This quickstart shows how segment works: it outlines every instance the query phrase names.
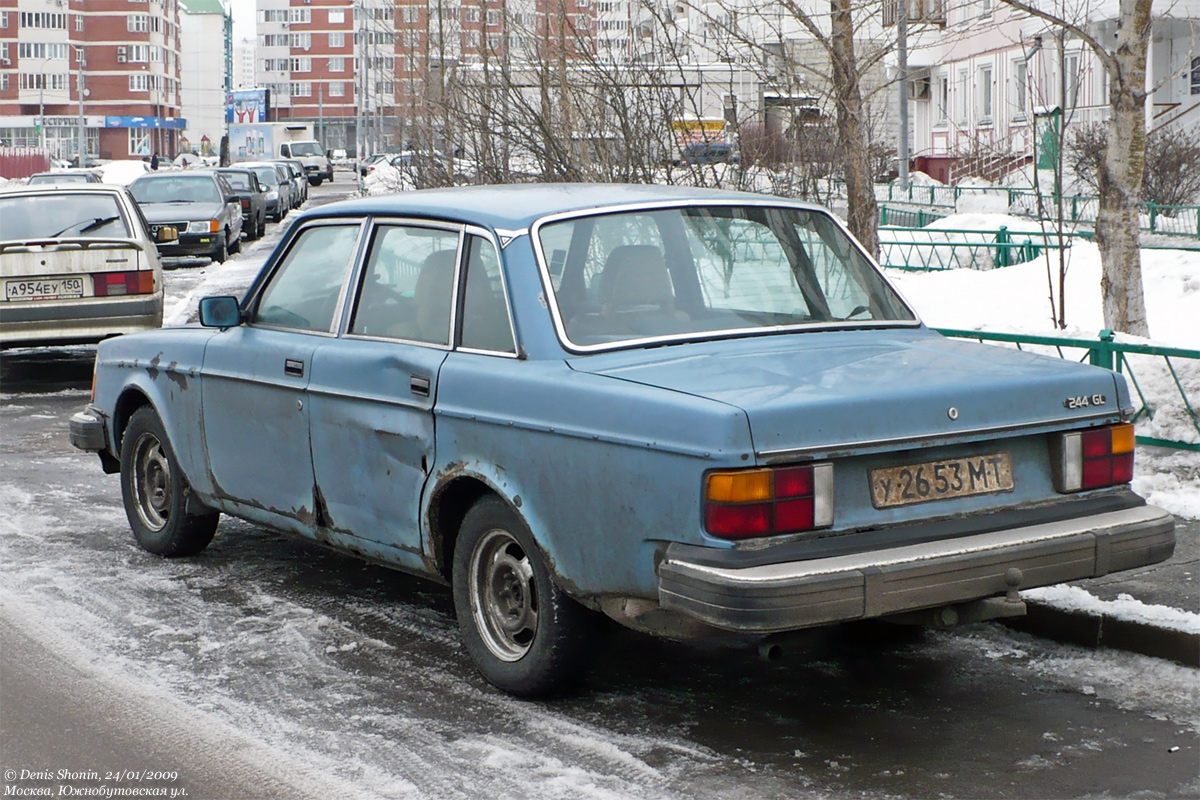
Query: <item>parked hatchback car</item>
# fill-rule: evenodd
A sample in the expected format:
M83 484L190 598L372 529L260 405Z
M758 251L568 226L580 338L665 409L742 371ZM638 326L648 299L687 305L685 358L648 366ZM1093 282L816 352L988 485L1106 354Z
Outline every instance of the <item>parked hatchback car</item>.
M522 696L554 692L578 677L590 651L597 611L636 629L677 637L725 632L766 635L861 618L938 622L1016 615L1025 609L1015 591L1164 561L1174 549L1174 520L1130 491L1134 442L1129 394L1122 376L1091 366L943 337L923 324L835 217L817 206L759 195L649 186L525 185L423 191L337 203L306 213L294 223L243 298L209 297L200 302L200 325L104 342L97 352L94 401L71 420L71 440L119 473L130 526L143 548L172 557L198 552L211 541L222 511L450 584L467 651L491 683Z
M163 286L160 260L151 233L133 198L124 188L89 184L66 187L26 187L0 194L0 283L4 289L0 305L0 347L89 343L114 335L161 327L163 304ZM166 243L176 234L172 229L159 229L158 240Z
M306 175L304 164L297 159L277 159L287 167L292 180L294 195L294 207L298 207L307 201L309 182Z
M254 171L246 168L229 167L216 170L223 176L239 199L243 216L243 230L248 240L256 240L265 234L267 217L268 191L259 181Z
M213 170L191 170L184 172L146 173L132 182L129 188L149 222L152 234L164 225L178 230L178 240L160 244L159 251L164 258L207 256L217 263L225 261L230 254L240 251L243 214L239 197L223 176Z
M280 164L273 162L246 162L237 164L237 167L251 170L258 178L261 185L265 188L266 208L267 218L272 221L279 222L288 214L291 208L291 184L290 177L286 176Z

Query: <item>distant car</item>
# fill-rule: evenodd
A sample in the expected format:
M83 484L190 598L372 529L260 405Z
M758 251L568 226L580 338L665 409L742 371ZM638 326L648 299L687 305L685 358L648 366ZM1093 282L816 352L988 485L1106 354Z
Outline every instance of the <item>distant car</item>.
M242 162L233 166L249 169L255 173L261 183L266 189L266 210L268 219L277 222L281 221L291 211L292 183L290 175L281 164L274 162Z
M358 169L361 175L365 177L377 163L382 162L390 156L396 154L384 153L377 153L371 155L359 162Z
M282 158L276 160L287 165L293 181L295 207L301 206L308 198L308 194L309 182L306 176L304 164L296 159L286 159Z
M724 143L710 143L699 142L690 144L684 148L676 164L681 166L711 164L716 163L739 163L739 158L737 152L731 145Z
M179 234L178 241L160 244L159 251L164 258L207 256L217 263L225 261L229 255L240 251L243 213L239 197L223 176L213 170L189 170L178 172L154 172L145 174L134 181L129 188L150 223L152 233L164 225L175 228Z
M247 168L219 168L217 172L225 177L230 186L238 196L242 207L243 217L243 230L248 240L256 240L265 234L267 214L267 199L268 191L259 181L255 172Z
M163 284L160 258L147 224L132 196L124 188L83 183L74 186L26 187L0 194L0 283L4 288L0 306L0 347L92 343L111 336L161 327L163 307ZM156 239L164 244L177 234L171 229L161 228Z
M28 178L26 182L29 185L54 185L96 183L103 183L102 178L92 170L85 170L70 169L36 173Z
M466 651L489 682L519 695L544 695L577 681L596 646L596 611L638 630L679 638L721 633L762 636L862 618L942 626L1024 613L1017 591L1163 562L1174 551L1174 520L1130 491L1134 443L1129 390L1122 375L1085 364L948 338L926 328L836 216L818 206L765 195L673 187L550 184L419 191L329 204L296 219L243 298L206 296L199 303L199 325L114 339L97 348L94 401L71 419L71 441L119 473L128 521L141 547L166 556L191 556L209 545L223 512L449 584Z

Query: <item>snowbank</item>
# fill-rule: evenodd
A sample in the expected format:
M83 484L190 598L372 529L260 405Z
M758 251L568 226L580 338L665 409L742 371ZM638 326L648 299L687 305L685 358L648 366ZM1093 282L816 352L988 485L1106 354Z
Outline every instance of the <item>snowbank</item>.
M1023 599L1043 602L1068 611L1075 611L1097 616L1106 616L1117 619L1200 635L1200 614L1165 606L1146 604L1126 594L1120 594L1116 600L1106 601L1096 597L1080 587L1058 585L1021 591Z

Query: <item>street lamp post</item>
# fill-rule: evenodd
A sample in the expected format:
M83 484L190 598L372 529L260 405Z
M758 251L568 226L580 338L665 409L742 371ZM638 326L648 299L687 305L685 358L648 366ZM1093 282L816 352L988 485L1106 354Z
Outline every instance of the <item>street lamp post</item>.
M86 131L84 111L84 77L83 73L84 59L84 48L78 46L76 50L77 62L77 87L79 107L78 133L79 137L79 148L78 152L79 162L79 167L85 167L87 145L86 140Z

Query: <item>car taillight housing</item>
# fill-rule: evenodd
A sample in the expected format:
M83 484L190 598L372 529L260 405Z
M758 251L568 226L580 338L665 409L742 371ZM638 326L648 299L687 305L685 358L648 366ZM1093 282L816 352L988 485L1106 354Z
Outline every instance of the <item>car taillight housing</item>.
M1053 445L1055 487L1058 492L1069 493L1128 483L1132 480L1135 443L1133 424L1121 424L1056 435Z
M800 532L830 526L833 522L833 466L830 462L795 466L729 471L716 471L706 474L704 490L704 527L711 535L728 539L740 539Z
M242 197L244 198L240 198L240 202L241 206L244 211L250 211L250 202L249 198Z
M155 290L155 279L153 270L143 270L139 271L101 273L93 274L94 296L99 297L145 294L153 294Z

